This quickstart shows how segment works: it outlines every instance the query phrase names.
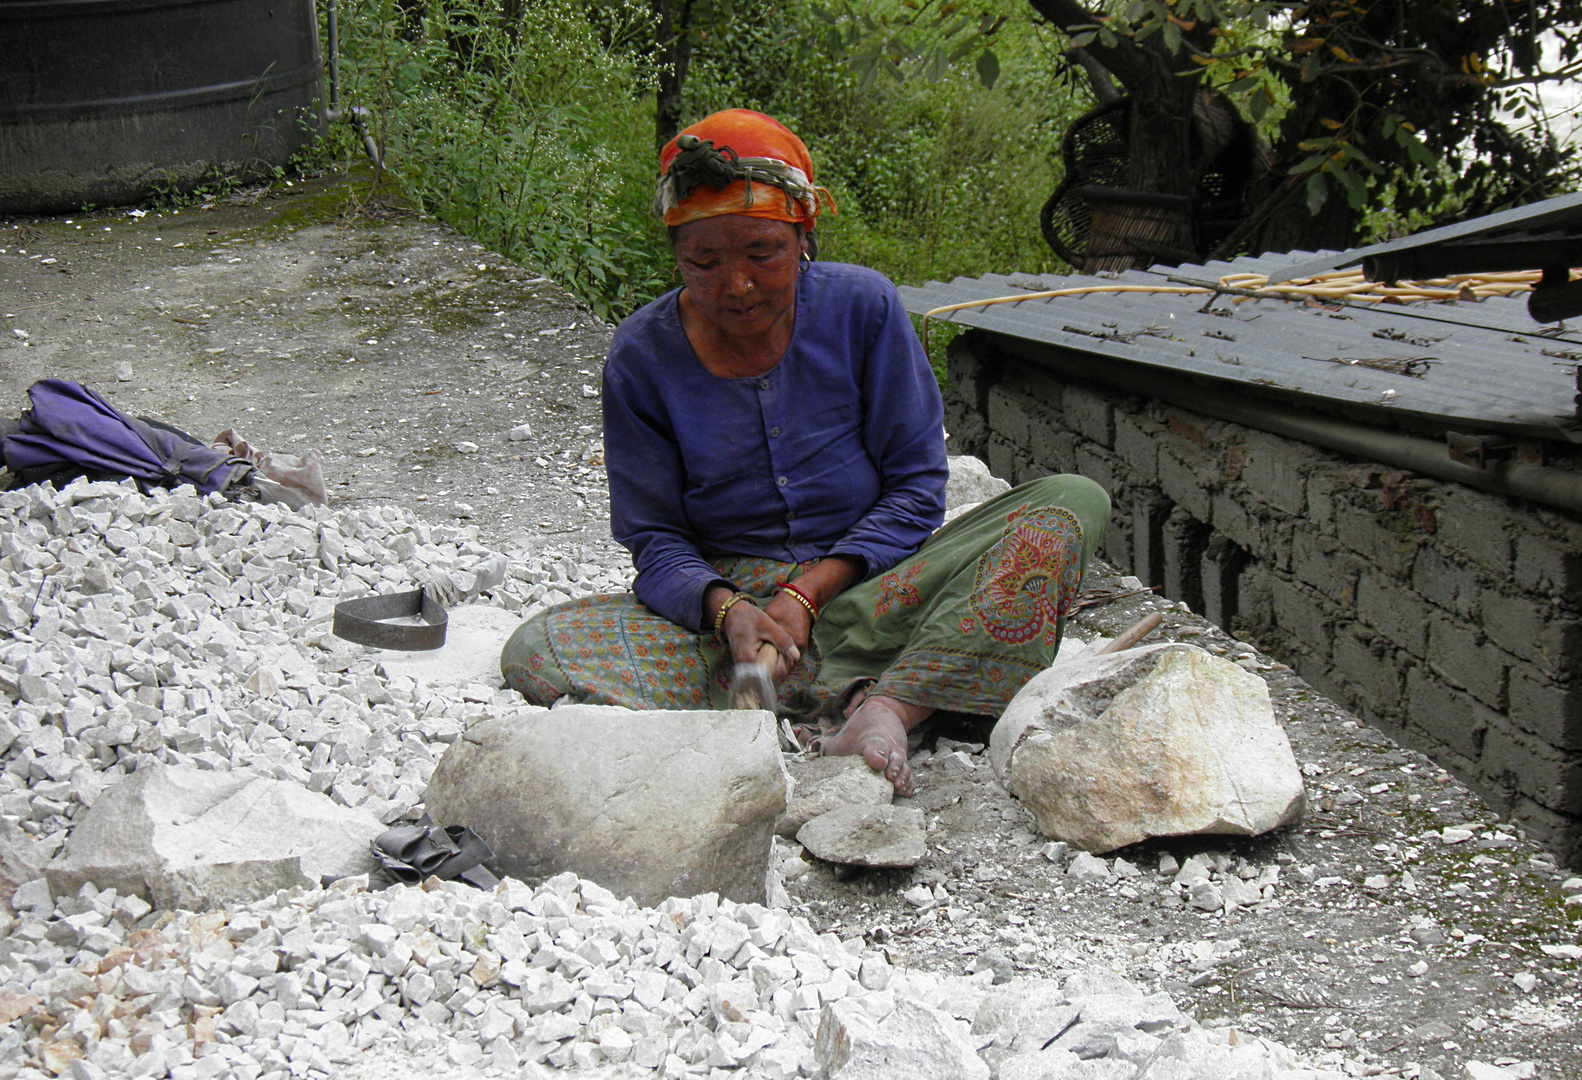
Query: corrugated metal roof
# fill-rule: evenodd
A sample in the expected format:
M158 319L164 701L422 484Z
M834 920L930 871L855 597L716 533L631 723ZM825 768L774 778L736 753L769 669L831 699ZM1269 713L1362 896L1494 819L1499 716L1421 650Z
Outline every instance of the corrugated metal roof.
M1336 403L1378 412L1380 422L1401 414L1442 425L1501 430L1543 438L1582 441L1576 403L1582 332L1535 327L1521 297L1410 305L1353 302L1320 307L1289 300L1140 293L1097 293L965 309L935 318L1061 348L1240 385L1316 403ZM1110 285L1171 285L1176 280L1211 283L1230 273L1275 274L1292 263L1292 254L1237 259L1232 262L1125 272L1117 277L997 275L899 289L908 312L918 315L945 305L1035 291Z
M1566 268L1576 265L1575 251L1582 243L1582 194L1570 194L1471 220L1416 233L1411 236L1340 253L1330 253L1287 266L1271 276L1271 284L1313 276L1346 267L1364 265L1370 278L1388 279L1525 269Z

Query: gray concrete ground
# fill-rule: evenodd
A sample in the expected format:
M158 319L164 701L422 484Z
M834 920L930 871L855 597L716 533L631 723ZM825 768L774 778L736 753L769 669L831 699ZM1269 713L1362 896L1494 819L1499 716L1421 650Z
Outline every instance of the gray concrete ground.
M329 177L178 210L0 221L0 409L20 411L30 382L50 374L86 382L132 413L150 415L208 437L230 426L270 451L322 450L332 505L399 503L430 519L475 522L485 543L612 558L599 447L598 369L609 331L560 289L435 223L393 210L347 213L348 189ZM1227 864L1282 866L1276 901L1228 914L1194 910L1168 889L1070 882L1061 863L1031 859L1029 823L980 770L970 778L923 766L918 803L941 824L939 847L913 876L843 878L817 866L789 884L796 904L818 923L892 942L912 965L960 970L1014 940L1057 962L1062 942L1085 942L1114 956L1115 968L1169 990L1183 1008L1310 1050L1340 1050L1367 1074L1462 1077L1472 1060L1513 1066L1505 1075L1582 1076L1577 904L1565 904L1563 870L1431 763L1363 727L1268 657L1165 601L1128 593L1120 577L1099 567L1087 583L1094 604L1074 621L1078 633L1115 632L1149 610L1166 611L1165 636L1195 641L1239 660L1265 677L1309 780L1310 814L1302 826L1257 841L1195 840L1141 845L1122 854L1153 876L1161 860L1218 852ZM944 884L964 904L962 921L919 918L900 894L919 882Z

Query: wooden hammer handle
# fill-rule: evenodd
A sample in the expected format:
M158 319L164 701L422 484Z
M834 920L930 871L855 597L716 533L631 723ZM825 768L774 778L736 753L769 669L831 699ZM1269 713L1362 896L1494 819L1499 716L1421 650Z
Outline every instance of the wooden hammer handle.
M1109 654L1126 650L1134 646L1144 637L1158 627L1162 620L1162 615L1156 612L1147 616L1119 635L1093 655Z
M764 643L760 648L755 658L755 663L772 677L778 658L778 653L774 645L769 643Z

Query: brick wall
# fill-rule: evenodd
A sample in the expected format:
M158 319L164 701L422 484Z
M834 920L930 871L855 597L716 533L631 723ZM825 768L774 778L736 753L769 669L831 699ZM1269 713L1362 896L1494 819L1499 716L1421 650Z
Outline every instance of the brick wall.
M945 421L955 450L982 456L995 474L1015 483L1053 472L1080 472L1107 487L1115 507L1101 552L1107 560L1294 667L1310 684L1401 741L1425 751L1577 866L1582 856L1582 521L1532 504L1354 458L1072 376L1028 356L1028 345L1000 352L1003 340L974 331L957 338L950 349Z

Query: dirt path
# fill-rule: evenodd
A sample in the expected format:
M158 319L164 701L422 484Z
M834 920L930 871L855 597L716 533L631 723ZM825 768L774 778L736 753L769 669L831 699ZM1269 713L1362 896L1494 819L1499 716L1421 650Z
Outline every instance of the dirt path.
M1582 1077L1578 927L1582 904L1564 904L1566 873L1425 758L1390 745L1269 659L1167 602L1136 596L1099 602L1075 621L1078 634L1115 633L1153 607L1167 612L1162 637L1198 641L1266 677L1308 778L1312 810L1302 827L1256 841L1190 840L1128 848L1103 881L1080 884L991 777L977 730L944 731L967 746L945 743L919 771L919 804L932 822L931 855L915 874L840 879L818 865L788 883L793 899L819 922L887 944L900 962L954 971L986 967L1002 974L1050 975L1095 959L1146 985L1161 987L1202 1020L1221 1018L1295 1046L1366 1060L1373 1074L1464 1077L1466 1061L1533 1063L1537 1077ZM494 546L611 557L599 448L598 371L609 331L562 291L435 223L403 214L345 216L346 188L325 178L246 200L133 216L121 211L39 221L0 221L0 401L14 415L32 381L51 374L86 382L125 408L209 436L233 426L258 446L288 452L320 448L333 505L397 503L435 521L461 517ZM1278 879L1257 906L1217 913L1194 909L1159 868L1198 854L1218 860L1217 874ZM1090 574L1089 589L1123 591L1114 573Z
M599 443L598 374L609 330L561 290L434 222L403 214L346 215L347 189L321 178L265 195L131 217L124 211L5 224L0 230L0 395L12 414L33 380L52 375L84 382L132 413L156 417L206 439L231 426L261 448L292 453L320 449L333 506L370 500L420 509L431 521L460 516L495 541L517 531L591 544L609 543ZM509 432L526 424L532 435L513 442Z

